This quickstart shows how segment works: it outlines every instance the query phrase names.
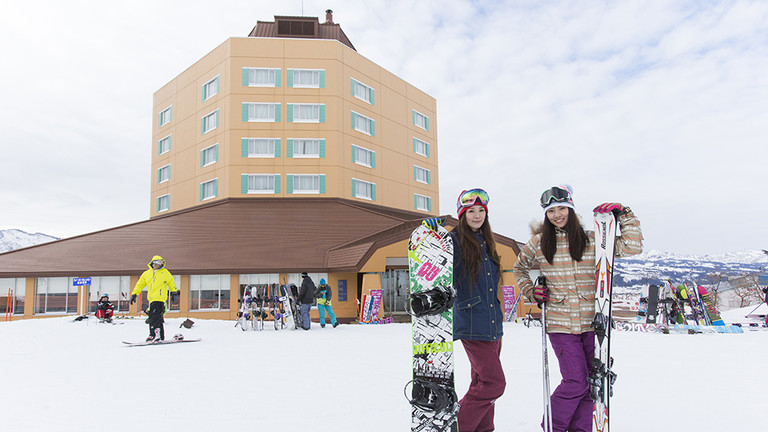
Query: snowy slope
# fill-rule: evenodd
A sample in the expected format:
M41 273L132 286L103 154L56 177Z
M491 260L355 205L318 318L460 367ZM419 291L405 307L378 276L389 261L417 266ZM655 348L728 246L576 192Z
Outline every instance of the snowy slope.
M31 234L21 230L15 229L8 229L4 230L0 230L0 253L48 242L58 240L58 238L40 233Z
M115 432L146 430L208 432L216 430L347 431L408 431L410 411L402 390L411 373L410 324L371 326L350 325L321 329L314 323L312 331L283 331L242 332L231 321L197 320L192 330L182 329L187 337L201 337L203 342L161 346L125 347L121 340L143 340L148 330L143 320L125 320L123 325L97 324L94 319L76 323L66 317L0 323L0 361L5 371L0 399L4 430L33 432L95 430L96 422L109 421L100 429ZM612 427L621 432L644 432L648 430L721 431L756 431L765 426L761 383L768 382L768 370L763 363L768 353L768 332L749 332L739 335L669 335L616 332L613 348L618 379L612 404ZM499 431L538 432L541 413L540 330L508 322L502 355L507 381L506 393L497 402L496 425ZM455 344L457 393L464 394L469 382L469 365L460 343ZM178 331L181 319L170 319L166 325L167 333ZM556 385L560 380L554 355L550 355L553 371L552 382Z

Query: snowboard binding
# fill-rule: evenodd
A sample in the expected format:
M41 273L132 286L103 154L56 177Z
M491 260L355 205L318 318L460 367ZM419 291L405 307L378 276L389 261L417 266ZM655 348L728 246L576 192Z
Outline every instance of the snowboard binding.
M426 412L438 414L450 414L455 415L458 411L458 399L457 395L452 387L447 387L434 382L418 378L415 379L406 384L404 391L406 396L410 404ZM412 384L411 397L408 397L407 390L409 384Z
M455 298L455 291L452 286L439 286L428 291L417 293L412 293L406 309L410 315L417 317L428 315L438 315L452 308Z
M609 397L613 396L613 385L618 377L611 369L613 362L613 358L611 357L607 366L598 359L593 357L592 367L588 379L590 386L590 396L592 400L596 402L604 399L606 390L604 387L604 382L608 387L608 395Z

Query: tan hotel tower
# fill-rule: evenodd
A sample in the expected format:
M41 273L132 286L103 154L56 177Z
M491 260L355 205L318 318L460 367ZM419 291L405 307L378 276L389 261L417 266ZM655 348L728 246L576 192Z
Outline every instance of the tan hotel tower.
M315 17L294 17L276 16L274 22L259 21L248 37L230 38L154 93L151 200L150 218L226 198L268 197L332 197L358 200L398 209L436 214L439 208L438 186L436 100L358 53L328 10L324 24Z

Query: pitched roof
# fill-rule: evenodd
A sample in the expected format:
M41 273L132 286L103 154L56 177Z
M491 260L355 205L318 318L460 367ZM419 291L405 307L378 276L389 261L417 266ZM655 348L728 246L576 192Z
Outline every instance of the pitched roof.
M420 220L424 214L337 198L251 198L247 199L228 199L127 225L0 254L0 277L13 277L25 275L49 276L96 275L119 275L132 274L144 269L152 256L158 254L164 257L172 271L185 274L319 271L326 269L326 251L333 247L410 220Z
M356 51L356 50L339 25L332 22L328 22L320 23L317 17L287 16L275 16L275 21L271 22L265 21L257 21L256 25L249 34L248 37L279 38L285 37L292 38L311 38L337 40ZM302 34L288 34L279 32L278 29L279 22L289 22L294 23L307 23L313 27L312 32L302 32Z
M103 276L136 274L144 270L153 254L164 256L171 272L179 274L227 274L312 272L317 271L358 271L377 249L406 239L423 218L424 214L339 198L231 198L157 217L149 220L0 254L0 277L75 276ZM497 234L497 243L510 246L516 254L520 251L516 241ZM448 217L448 227L455 226L458 220Z

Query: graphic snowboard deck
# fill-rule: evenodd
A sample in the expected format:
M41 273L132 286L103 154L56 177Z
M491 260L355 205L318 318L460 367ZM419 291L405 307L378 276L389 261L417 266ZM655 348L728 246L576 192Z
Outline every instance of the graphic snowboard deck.
M417 382L419 389L431 388L429 399L445 399L438 410L425 409L412 403L411 431L431 432L457 430L456 419L458 408L454 387L453 332L453 312L451 307L442 312L432 315L416 316L412 314L412 351L413 381L412 393L413 399L417 399ZM418 294L442 287L453 289L453 243L446 228L440 227L435 231L421 224L410 236L408 252L411 295Z
M123 343L130 347L144 346L159 345L165 345L179 343L194 342L198 342L202 340L198 338L199 339L189 339L177 340L173 339L157 341L153 342L151 341L137 342L133 342L123 341Z

